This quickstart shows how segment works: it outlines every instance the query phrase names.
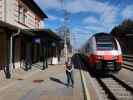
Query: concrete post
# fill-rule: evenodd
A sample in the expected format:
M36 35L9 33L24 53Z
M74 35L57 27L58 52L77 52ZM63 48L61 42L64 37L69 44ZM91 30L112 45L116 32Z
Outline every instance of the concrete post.
M27 72L30 68L31 70L31 43L29 41L26 45L26 64L25 69Z
M43 61L43 66L42 70L45 70L45 66L46 68L45 63L45 48L43 43L42 46L42 53L43 57L42 55Z
M5 67L4 72L5 70L5 75L6 79L10 79L11 78L10 67L10 40L11 39L7 38L7 51L6 49L7 53L7 63L6 61L7 65Z
M6 77L7 79L11 78L11 74L13 69L13 39L16 35L20 34L20 30L19 28L17 33L13 33L10 37L10 39L8 41L8 50L10 50L6 52L8 52L8 58L9 56L8 60L9 62L8 63L10 64L6 65L5 69Z

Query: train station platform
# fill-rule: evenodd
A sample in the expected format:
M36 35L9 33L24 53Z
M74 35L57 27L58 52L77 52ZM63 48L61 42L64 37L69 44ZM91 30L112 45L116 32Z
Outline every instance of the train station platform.
M74 74L75 79L75 83L74 88L70 87L68 88L66 85L67 80L65 71L64 70L64 65L60 64L61 65L49 65L49 66L46 70L42 70L37 66L41 66L41 63L34 66L33 65L32 69L26 72L21 69L18 69L13 72L13 76L12 78L7 80L5 79L0 80L0 100L39 100L84 100L85 98L84 87L83 78L79 69L75 69ZM86 84L88 86L85 88L90 89L90 85ZM84 76L87 77L88 79L88 76ZM86 75L88 74L83 74Z

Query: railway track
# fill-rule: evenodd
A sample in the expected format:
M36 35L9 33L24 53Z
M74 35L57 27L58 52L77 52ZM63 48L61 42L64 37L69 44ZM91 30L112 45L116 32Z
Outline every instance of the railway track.
M95 85L95 89L98 90L97 93L99 100L133 100L133 86L127 82L118 78L119 77L115 76L115 74L113 75L109 75L105 77L99 77L101 76L97 77L93 77L92 75L91 79L92 77L92 81ZM129 67L128 65L127 68ZM133 68L132 66L131 69L132 68ZM131 70L133 71L132 69Z
M133 56L131 55L123 55L124 61L133 62Z
M111 75L108 77L101 78L97 77L94 79L96 80L100 90L101 94L103 98L103 100L133 100L133 88L131 87L123 81L117 78L116 76Z
M123 68L128 70L133 71L133 66L131 66L123 64L122 67Z

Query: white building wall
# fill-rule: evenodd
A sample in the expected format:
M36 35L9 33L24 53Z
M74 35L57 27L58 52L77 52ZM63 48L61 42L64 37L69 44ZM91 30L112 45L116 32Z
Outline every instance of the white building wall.
M39 26L37 25L35 25L35 19L37 15L32 11L31 11L29 7L28 7L24 4L27 9L27 13L26 14L27 18L26 19L26 23L24 24L18 22L18 10L19 12L18 7L19 9L18 5L20 4L17 2L21 0L0 0L0 20L2 20L6 22L19 27L24 29L33 28L31 29L36 28L44 28L42 24L42 21L39 22Z
M2 0L0 0L0 20L2 20L2 12L3 14L2 9Z
M0 20L4 21L4 0L0 0Z
M6 22L11 24L15 23L13 21L14 17L13 14L13 1L15 0L3 0L7 3L4 4L6 4L5 7L6 11L5 9L6 13L5 11L6 17Z

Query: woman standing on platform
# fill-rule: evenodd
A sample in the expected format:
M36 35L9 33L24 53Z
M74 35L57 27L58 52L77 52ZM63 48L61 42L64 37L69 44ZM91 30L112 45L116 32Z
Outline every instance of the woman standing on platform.
M71 58L69 57L67 61L65 63L65 68L67 79L67 87L71 86L70 85L70 81L71 83L72 89L74 86L74 65Z

